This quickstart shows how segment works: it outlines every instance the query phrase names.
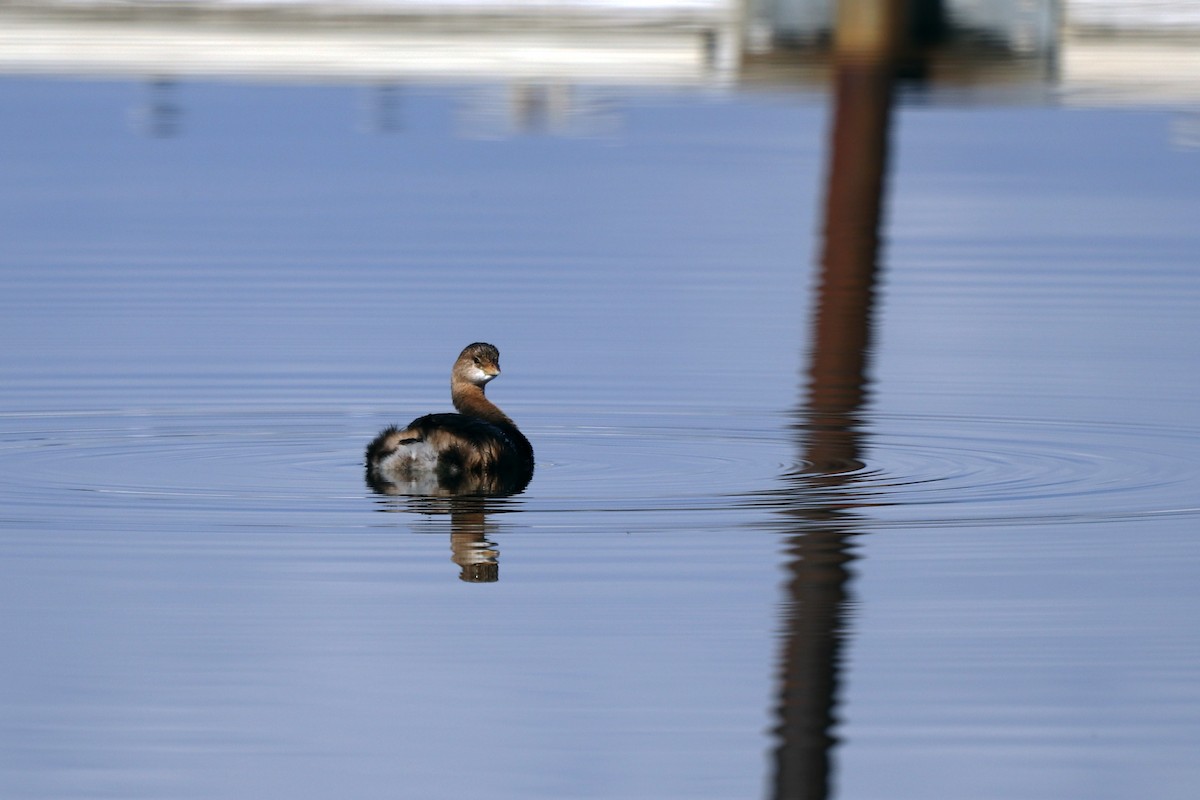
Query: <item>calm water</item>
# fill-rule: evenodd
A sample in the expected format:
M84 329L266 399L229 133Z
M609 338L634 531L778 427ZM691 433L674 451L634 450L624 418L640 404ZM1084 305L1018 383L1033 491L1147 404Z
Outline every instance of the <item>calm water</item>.
M371 125L372 91L359 87L181 83L170 90L177 136L146 136L147 88L134 83L4 79L0 133L0 571L0 797L725 798L800 796L787 786L829 782L838 798L1193 798L1200 787L1200 538L1200 225L1200 151L1173 145L1171 109L897 108L866 395L834 434L857 458L831 475L805 470L822 435L807 398L830 112L823 96L600 93L586 98L595 136L480 136L477 89L406 90L387 125ZM448 369L459 348L476 339L498 344L505 372L488 391L534 440L539 469L523 495L477 502L377 497L363 484L361 450L380 427L448 406Z

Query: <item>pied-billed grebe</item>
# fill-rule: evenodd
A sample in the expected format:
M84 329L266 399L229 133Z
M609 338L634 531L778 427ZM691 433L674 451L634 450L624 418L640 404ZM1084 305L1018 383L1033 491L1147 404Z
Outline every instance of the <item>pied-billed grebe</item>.
M459 495L464 494L495 495L513 494L525 488L534 473L534 458L532 446L513 421L485 396L484 386L500 373L498 349L491 344L474 342L463 350L453 366L451 377L451 399L458 413L436 413L419 417L402 429L392 426L380 433L366 449L366 475L368 484L378 492L389 494Z

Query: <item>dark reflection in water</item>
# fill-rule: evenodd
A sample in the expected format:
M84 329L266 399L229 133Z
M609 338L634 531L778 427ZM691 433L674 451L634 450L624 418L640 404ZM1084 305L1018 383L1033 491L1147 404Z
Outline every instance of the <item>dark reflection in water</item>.
M381 83L370 88L366 106L366 128L370 133L391 135L403 132L405 128L403 113L403 93L401 87L393 83Z
M815 306L806 398L799 406L795 425L801 456L799 466L785 475L778 500L788 539L779 690L776 710L773 797L815 799L830 796L839 679L851 596L848 586L851 576L855 474L864 467L861 412L867 399L867 374L890 128L898 4L883 0L876 6L891 23L864 34L860 21L850 20L839 30L840 59L834 74L834 115L830 140L820 278Z
M499 510L498 499L478 496L463 496L442 498L412 497L391 499L381 510L423 514L435 518L449 516L451 559L460 569L459 577L463 582L488 583L499 581L499 550L491 537L497 525L488 521L488 514Z
M776 715L773 787L773 798L826 798L830 795L832 750L837 742L834 732L841 657L847 626L851 554L848 539L855 532L852 519L839 519L839 512L831 512L822 520L818 520L819 512L808 510L795 519L796 526L811 528L790 538L787 545L787 575Z
M135 127L146 135L156 138L170 138L182 134L182 125L183 109L177 97L177 83L169 78L154 78L146 83L144 89L144 98L134 114Z

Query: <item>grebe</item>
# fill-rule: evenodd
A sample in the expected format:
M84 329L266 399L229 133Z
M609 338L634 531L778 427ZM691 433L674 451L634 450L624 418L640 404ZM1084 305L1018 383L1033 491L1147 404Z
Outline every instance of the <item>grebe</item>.
M467 346L457 358L451 372L451 399L458 413L436 413L419 417L402 429L392 426L383 430L366 449L366 480L376 492L389 494L454 495L501 495L517 493L526 487L533 474L534 458L532 446L513 421L485 396L484 386L500 373L498 349L490 344L477 342Z

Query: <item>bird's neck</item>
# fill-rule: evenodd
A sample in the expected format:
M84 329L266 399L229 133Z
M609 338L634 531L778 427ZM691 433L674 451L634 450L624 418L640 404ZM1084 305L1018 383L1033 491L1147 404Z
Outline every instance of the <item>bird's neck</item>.
M483 387L464 381L452 381L451 393L453 405L460 413L496 424L503 424L515 427L513 422L492 402L485 395Z

